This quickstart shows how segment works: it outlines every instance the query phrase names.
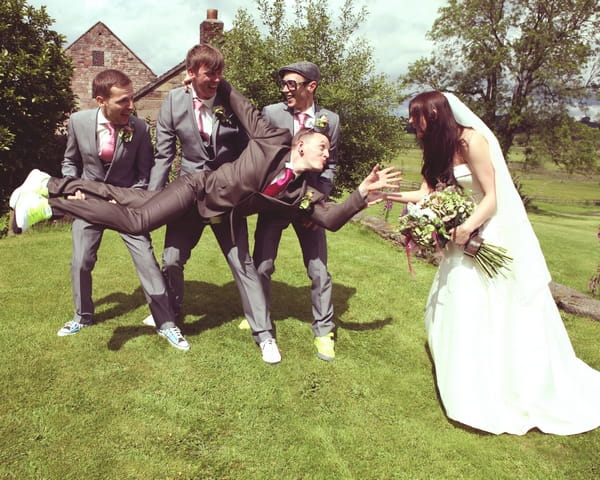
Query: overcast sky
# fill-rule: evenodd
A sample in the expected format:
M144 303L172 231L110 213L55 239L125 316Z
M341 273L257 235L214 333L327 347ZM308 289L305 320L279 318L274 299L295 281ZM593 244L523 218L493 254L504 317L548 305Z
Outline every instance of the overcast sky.
M218 18L224 22L225 30L231 28L237 9L244 8L250 12L258 25L255 0L129 0L28 0L28 4L37 7L44 5L50 17L54 19L53 29L66 36L68 46L98 21L103 21L156 75L161 75L184 59L186 51L199 41L199 25L206 17L207 9L218 9ZM388 75L393 79L406 71L408 64L429 53L431 45L425 38L425 34L431 27L440 7L446 5L446 0L425 0L417 1L395 0L354 0L356 10L366 4L369 14L359 33L368 40L373 49L377 71ZM342 4L343 0L329 0L328 4L333 18L337 18L335 7Z

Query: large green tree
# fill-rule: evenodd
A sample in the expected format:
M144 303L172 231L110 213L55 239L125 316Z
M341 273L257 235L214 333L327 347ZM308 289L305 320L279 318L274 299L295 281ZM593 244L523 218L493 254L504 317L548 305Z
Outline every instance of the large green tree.
M439 15L428 34L436 47L431 57L419 59L409 66L409 71L402 79L405 85L419 89L425 87L456 92L494 129L505 152L509 150L519 130L546 130L550 128L565 128L563 121L567 107L595 96L599 82L599 52L600 5L597 0L449 0L447 6L439 9Z
M259 16L263 28L259 28L246 10L238 10L231 30L226 32L220 46L226 59L226 77L253 101L259 108L283 99L276 85L278 67L298 61L311 61L320 66L321 81L317 91L316 102L341 115L341 138L339 150L339 164L335 184L337 193L346 188L354 188L360 179L365 176L376 162L384 162L397 152L400 144L401 121L392 112L397 105L397 85L387 80L384 75L375 73L372 49L366 41L356 33L367 14L366 8L356 10L352 0L346 0L335 19L330 14L327 0L310 0L295 3L291 11L287 11L283 0L256 0Z
M49 28L53 22L47 14L44 7L37 9L26 4L25 0L3 0L0 5L0 102L0 211L5 208L7 195L31 167L41 167L52 172L56 171L61 146L57 132L74 106L74 99L70 86L72 68L70 60L61 49L65 38Z

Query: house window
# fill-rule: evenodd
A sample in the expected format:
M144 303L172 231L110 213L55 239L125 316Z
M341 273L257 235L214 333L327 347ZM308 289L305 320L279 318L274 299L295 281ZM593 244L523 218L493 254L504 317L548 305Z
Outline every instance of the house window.
M92 51L92 65L95 66L104 66L104 52L102 51Z

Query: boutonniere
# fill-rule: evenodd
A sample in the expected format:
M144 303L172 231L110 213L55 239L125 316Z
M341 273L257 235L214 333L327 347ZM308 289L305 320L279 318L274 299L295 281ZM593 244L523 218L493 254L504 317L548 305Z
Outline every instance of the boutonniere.
M227 114L227 113L223 105L218 105L213 107L213 113L220 123L226 126L232 126L233 122L233 114Z
M310 118L306 120L305 124L305 128L313 129L319 133L327 133L329 126L329 121L327 115L320 115L319 117L315 117L314 119Z
M120 129L118 135L124 143L128 143L132 141L134 133L134 129L131 125L126 125Z
M299 208L302 210L308 210L311 208L312 202L314 195L314 191L310 190L308 190L302 198L299 204Z

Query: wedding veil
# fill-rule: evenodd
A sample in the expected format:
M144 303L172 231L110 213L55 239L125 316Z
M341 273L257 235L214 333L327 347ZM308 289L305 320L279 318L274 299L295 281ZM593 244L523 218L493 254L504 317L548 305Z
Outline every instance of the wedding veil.
M514 258L509 276L523 288L514 290L525 299L540 288L547 287L551 279L538 241L532 228L522 201L515 187L497 138L482 120L452 93L443 92L450 105L451 109L456 120L462 126L472 128L482 134L487 140L491 159L495 172L495 180L497 207L494 214L482 229L482 237L492 243L508 248L508 254Z

